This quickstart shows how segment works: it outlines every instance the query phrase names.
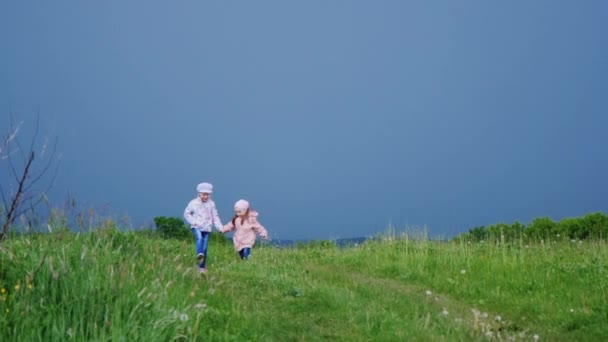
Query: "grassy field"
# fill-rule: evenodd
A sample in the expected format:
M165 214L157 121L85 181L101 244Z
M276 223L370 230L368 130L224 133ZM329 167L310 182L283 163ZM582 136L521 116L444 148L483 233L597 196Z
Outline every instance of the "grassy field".
M337 248L328 243L314 243L296 248L255 247L250 261L239 261L230 243L211 242L207 276L196 273L193 243L113 230L100 230L84 234L60 233L14 237L2 243L0 250L0 341L94 340L141 341L195 340L206 341L307 341L330 340L369 341L539 340L543 341L608 340L608 246L605 242L553 241L511 244L438 242L388 234L383 238L349 248Z

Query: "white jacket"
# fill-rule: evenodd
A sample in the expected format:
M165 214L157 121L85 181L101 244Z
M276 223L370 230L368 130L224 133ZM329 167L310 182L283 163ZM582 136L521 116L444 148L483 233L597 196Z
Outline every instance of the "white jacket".
M200 198L197 197L189 202L184 212L184 217L192 228L197 228L205 232L211 232L213 225L217 230L221 230L223 227L216 208L215 202L210 199L206 202L202 202Z

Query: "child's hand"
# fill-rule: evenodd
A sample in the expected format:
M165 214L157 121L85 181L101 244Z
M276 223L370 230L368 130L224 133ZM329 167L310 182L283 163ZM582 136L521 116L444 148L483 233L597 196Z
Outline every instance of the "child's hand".
M261 234L261 237L266 240L268 240L268 235L266 234Z

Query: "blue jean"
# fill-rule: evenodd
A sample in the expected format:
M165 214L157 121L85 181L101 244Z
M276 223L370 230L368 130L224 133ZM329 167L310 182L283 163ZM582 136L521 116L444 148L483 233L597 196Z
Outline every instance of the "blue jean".
M204 256L202 261L199 265L200 268L205 268L205 266L207 259L208 244L209 240L210 232L203 232L196 228L191 228L192 231L195 238L195 242L196 256L201 252Z
M245 247L238 252L241 259L248 259L250 254L250 249L249 247Z

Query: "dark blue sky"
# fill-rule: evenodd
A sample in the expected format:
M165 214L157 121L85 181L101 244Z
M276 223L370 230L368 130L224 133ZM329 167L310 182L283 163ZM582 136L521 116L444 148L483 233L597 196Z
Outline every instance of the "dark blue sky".
M212 181L221 218L228 221L235 200L248 198L274 238L339 238L371 235L384 230L390 221L398 229L426 225L433 236L449 236L475 226L518 220L526 223L541 215L555 219L608 210L608 33L608 2L604 1L307 1L3 1L0 6L0 108L7 113L11 108L29 125L39 108L45 130L59 136L62 162L51 199L61 204L68 190L81 202L94 206L108 202L114 215L128 214L137 222L159 216L181 216L199 181Z

